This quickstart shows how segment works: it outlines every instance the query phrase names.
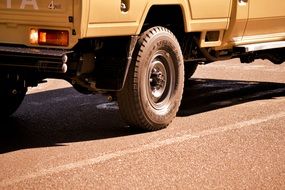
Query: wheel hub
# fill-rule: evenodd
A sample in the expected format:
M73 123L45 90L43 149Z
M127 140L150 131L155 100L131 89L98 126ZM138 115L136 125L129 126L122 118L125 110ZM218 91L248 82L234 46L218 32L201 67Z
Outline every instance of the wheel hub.
M153 100L155 101L153 102L158 102L159 100L162 96L163 95L166 88L167 78L167 73L164 64L160 61L154 61L150 70L150 76L149 80L150 88Z

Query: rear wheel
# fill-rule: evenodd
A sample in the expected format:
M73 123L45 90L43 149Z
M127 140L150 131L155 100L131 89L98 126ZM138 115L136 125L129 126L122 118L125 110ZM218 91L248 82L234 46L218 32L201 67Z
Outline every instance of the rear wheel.
M198 66L198 63L188 63L186 62L184 63L185 71L184 86L187 87L189 87L191 85L190 78L192 77L196 70Z
M185 82L191 78L195 72L198 66L198 63L189 63L185 62Z
M178 42L174 35L167 29L162 27L155 27L148 30L142 34L137 44L132 60L125 85L122 91L118 93L118 101L121 115L128 125L135 127L138 127L149 131L162 129L169 125L175 117L180 105L183 92L184 80L184 73L183 56Z
M5 79L1 79L0 82L0 118L5 118L9 116L15 112L18 109L22 102L26 94L28 88L24 87L23 82L22 80L15 80Z

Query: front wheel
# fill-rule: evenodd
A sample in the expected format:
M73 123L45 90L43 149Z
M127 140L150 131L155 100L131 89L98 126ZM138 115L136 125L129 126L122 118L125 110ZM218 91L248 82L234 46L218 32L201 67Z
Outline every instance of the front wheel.
M138 42L132 58L132 61L124 87L122 91L118 93L118 101L122 118L131 126L136 127L150 131L162 129L169 125L175 117L178 111L182 97L184 85L184 71L183 56L178 42L174 35L167 29L163 27L153 27L142 34Z

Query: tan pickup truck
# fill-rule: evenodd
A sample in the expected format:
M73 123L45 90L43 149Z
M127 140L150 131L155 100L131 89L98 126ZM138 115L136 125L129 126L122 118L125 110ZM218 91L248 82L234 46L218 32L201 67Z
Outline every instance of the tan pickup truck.
M179 108L183 92L184 83L194 72L198 65L225 59L240 58L241 62L251 63L256 59L267 59L276 64L282 64L285 60L285 0L133 0L0 0L0 111L1 117L6 117L14 113L20 105L29 87L36 86L48 78L54 78L66 80L81 93L100 93L112 96L118 103L122 117L128 125L148 130L156 130L164 128L174 119Z

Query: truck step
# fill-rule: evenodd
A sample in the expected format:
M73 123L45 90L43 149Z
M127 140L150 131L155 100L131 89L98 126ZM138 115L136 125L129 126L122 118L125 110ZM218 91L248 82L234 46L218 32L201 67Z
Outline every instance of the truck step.
M278 41L274 42L270 42L260 43L253 44L241 45L235 47L239 48L243 48L245 52L250 52L262 50L266 50L270 49L281 48L285 47L285 41Z

